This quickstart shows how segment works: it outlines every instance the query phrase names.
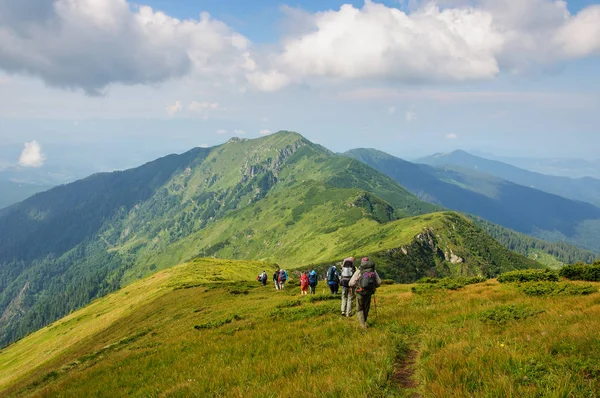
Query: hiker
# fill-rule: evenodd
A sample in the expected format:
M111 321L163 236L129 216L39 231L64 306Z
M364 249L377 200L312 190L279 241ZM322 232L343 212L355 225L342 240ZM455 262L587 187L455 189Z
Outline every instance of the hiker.
M308 294L309 280L307 273L306 272L303 272L301 277L300 279L301 291L301 295L305 295Z
M316 290L316 287L318 283L318 277L316 271L313 269L309 274L308 278L309 282L310 294L315 294Z
M352 301L355 294L355 287L350 287L350 282L353 276L356 271L356 267L354 265L354 257L349 257L343 260L340 283L342 287L342 295L341 312L342 316L350 317L352 312Z
M266 272L264 269L263 272L261 275L261 282L264 288L265 285L266 287L268 277Z
M327 273L327 279L331 292L331 294L338 294L339 288L339 274L335 265L332 265L329 269Z
M285 282L287 281L288 277L287 271L286 271L283 269L281 269L279 273L279 280L278 278L280 290L284 290L285 286Z
M279 279L279 274L280 270L278 268L273 275L273 279L276 290L280 290Z
M361 266L354 274L349 284L352 287L356 286L357 300L357 311L359 322L361 327L366 328L368 315L370 309L371 299L376 290L382 283L381 279L375 270L375 264L366 257L361 260Z

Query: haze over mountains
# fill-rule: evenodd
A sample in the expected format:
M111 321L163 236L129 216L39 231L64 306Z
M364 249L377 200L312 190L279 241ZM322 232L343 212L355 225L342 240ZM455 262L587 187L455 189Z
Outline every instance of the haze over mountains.
M484 152L472 151L466 151L474 155L483 158L503 162L517 167L523 169L546 175L567 177L574 178L590 177L600 179L600 159L566 158L538 158L518 157L498 156Z
M276 261L286 267L326 264L349 255L370 255L378 261L382 276L406 282L433 275L495 275L505 270L542 265L507 250L467 219L454 213L431 213L441 209L420 200L390 178L356 160L340 156L292 132L282 132L253 140L232 139L228 143L211 148L197 148L180 155L171 155L131 170L98 174L36 195L0 212L0 270L0 343L6 344L101 296L141 277L199 256Z

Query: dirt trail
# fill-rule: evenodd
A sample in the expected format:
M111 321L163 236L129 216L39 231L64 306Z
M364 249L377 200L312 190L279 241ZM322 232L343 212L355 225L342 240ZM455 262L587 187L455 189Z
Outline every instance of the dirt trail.
M418 387L417 381L413 378L415 370L414 367L418 353L418 352L414 350L410 350L397 362L395 367L395 371L392 377L392 381L399 387L403 389L412 389ZM415 392L411 396L415 398L420 397L420 395Z

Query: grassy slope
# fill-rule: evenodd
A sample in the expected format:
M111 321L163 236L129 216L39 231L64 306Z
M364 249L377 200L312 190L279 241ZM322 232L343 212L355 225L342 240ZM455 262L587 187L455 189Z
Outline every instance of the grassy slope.
M195 263L166 270L97 301L14 344L0 352L0 394L11 396L85 396L294 396L301 390L305 396L410 396L414 391L424 396L594 396L600 392L598 358L600 354L600 293L582 297L527 298L512 285L500 285L494 281L470 286L458 291L442 291L421 295L411 293L409 285L384 286L378 290L377 315L373 309L370 330L365 333L358 328L356 318L346 319L338 316L339 300L311 302L298 294L298 287L278 293L270 287L263 289L254 282L209 281L201 271L209 267L225 279L233 277L232 267L243 270L234 277L249 280L266 264L212 260L199 260ZM480 317L484 311L512 304L519 305L514 313L541 312L532 317L501 324L486 322ZM415 351L416 364L405 369L407 353ZM405 388L407 375L414 381L414 388ZM404 370L405 376L393 377L396 370ZM353 383L340 383L340 375Z
M510 253L474 226L472 222L455 213L435 213L383 223L375 220L383 218L381 209L388 205L375 197L357 189L334 189L319 183L313 182L298 185L286 191L275 192L256 204L230 214L219 222L180 241L166 247L160 254L147 257L140 268L142 273L174 263L186 261L195 256L262 260L276 262L284 266L293 268L336 261L351 255L356 256L371 255L410 244L417 234L430 227L440 238L439 245L443 251L451 250L468 261L453 269L439 269L440 275L461 274L482 274L484 265L494 263L496 270L490 270L490 275L495 275L500 271L524 267L540 267L536 263ZM356 205L357 198L368 197L372 206L363 207ZM415 265L426 269L434 259L428 258ZM402 276L396 280L414 281L420 276ZM479 256L483 251L494 254L484 259ZM398 267L405 267L405 263L394 260Z

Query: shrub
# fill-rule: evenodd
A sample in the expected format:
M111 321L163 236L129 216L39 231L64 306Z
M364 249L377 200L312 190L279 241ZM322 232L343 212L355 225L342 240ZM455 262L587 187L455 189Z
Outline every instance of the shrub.
M393 285L395 283L394 280L390 279L383 279L382 281L382 285Z
M571 283L537 282L528 282L520 285L520 289L527 295L532 296L567 295L586 295L594 293L598 291L598 288L590 284L582 284L580 285Z
M424 277L415 282L418 284L435 284L439 282L440 280L440 278L430 277Z
M510 304L495 307L485 311L480 314L480 318L482 321L501 324L511 321L521 320L538 314L544 312L543 310L536 310L523 305Z
M597 262L593 264L586 264L580 263L569 265L567 265L560 270L560 276L572 280L578 280L593 281L600 282L600 262Z
M530 269L526 270L511 271L501 274L498 278L499 283L522 282L545 281L555 282L559 280L558 272L551 270L547 270Z

